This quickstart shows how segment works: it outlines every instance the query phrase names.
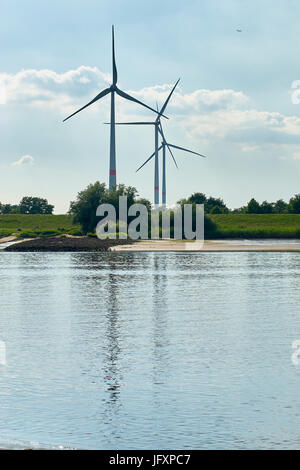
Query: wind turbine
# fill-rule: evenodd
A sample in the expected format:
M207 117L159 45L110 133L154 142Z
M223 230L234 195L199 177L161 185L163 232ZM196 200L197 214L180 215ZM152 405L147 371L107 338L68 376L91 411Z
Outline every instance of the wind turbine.
M154 109L128 94L121 90L117 86L117 70L115 58L114 35L114 26L112 26L112 60L113 78L113 82L111 86L107 88L102 91L92 100L84 106L63 120L64 122L73 116L110 93L111 95L111 104L110 127L110 158L109 181L109 189L113 188L116 184L116 156L115 133L115 93L124 98L139 104L149 109L159 115L162 115L162 111L161 114Z
M206 158L204 155L176 145L168 143L165 138L161 124L160 123L159 129L159 133L160 133L162 138L162 142L159 148L158 149L158 153L161 149L163 152L163 160L162 183L162 205L166 206L166 148L167 146L170 153L177 168L178 168L176 161L173 154L170 148L174 148ZM135 171L138 171L145 165L154 157L155 153L155 152L151 154L151 156Z
M168 96L160 111L156 110L158 115L155 121L147 122L132 122L116 123L116 125L155 125L155 150L153 156L155 155L155 162L154 183L154 201L156 206L160 205L159 204L159 164L158 160L159 144L158 142L159 138L159 134L161 126L160 118L163 114L174 91L180 79L178 79ZM176 164L174 157L173 157L175 164ZM104 124L109 124L108 122ZM167 147L169 145L166 143ZM172 153L169 147L170 152Z

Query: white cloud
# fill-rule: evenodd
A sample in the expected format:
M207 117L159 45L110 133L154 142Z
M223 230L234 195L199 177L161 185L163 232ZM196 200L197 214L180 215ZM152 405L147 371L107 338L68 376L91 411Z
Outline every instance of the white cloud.
M260 149L259 148L259 147L255 145L244 145L246 146L242 146L242 151L245 152L254 152Z
M103 73L95 67L80 66L77 69L68 71L60 74L48 69L38 70L33 69L23 70L15 74L0 73L0 82L4 84L6 91L7 103L18 104L26 104L34 106L39 106L55 108L64 113L69 107L80 101L80 97L84 97L94 93L107 86L110 80L109 74Z
M277 112L261 111L255 110L249 98L243 92L230 89L213 90L203 89L198 89L190 93L184 93L181 88L177 87L165 113L175 122L184 129L192 139L221 139L241 144L243 152L258 149L260 145L267 143L293 144L300 143L300 118L296 116L287 116ZM60 74L50 70L23 70L15 74L0 74L0 82L5 87L7 103L51 108L65 115L69 114L85 104L101 90L109 85L111 81L111 76L101 71L96 67L82 66ZM156 100L161 105L166 99L171 89L174 84L163 84L128 92L154 108ZM120 98L117 103L118 120L128 120L138 118L143 112L149 119L149 111ZM108 118L109 106L109 101L105 101L101 107ZM96 111L100 106L94 105L91 110Z
M250 100L244 93L230 89L216 90L199 89L189 94L183 94L181 89L177 88L172 97L167 109L172 110L179 114L184 114L193 112L202 113L210 112L219 109L232 109L242 107ZM145 88L139 91L132 91L136 96L150 103L157 101L162 104L167 98L173 85L169 84L166 84Z
M6 89L5 84L0 82L0 104L6 104Z
M34 157L33 157L30 155L25 155L21 157L20 158L20 159L12 163L12 166L16 166L29 165L27 164L32 165L34 162Z

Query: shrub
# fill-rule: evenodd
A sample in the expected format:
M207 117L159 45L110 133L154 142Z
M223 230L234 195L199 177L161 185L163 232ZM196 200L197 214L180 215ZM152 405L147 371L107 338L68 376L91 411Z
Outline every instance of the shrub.
M219 206L215 206L211 209L210 214L221 214L222 212L221 208Z
M20 232L19 235L20 238L36 238L38 236L35 232L27 231L22 231L24 232Z
M97 237L96 233L93 233L89 232L88 234L87 232L87 237L93 238L97 238Z
M70 235L77 236L82 236L83 234L83 232L77 229L72 229L68 231L69 236Z
M57 230L45 230L47 231L43 231L39 232L40 236L45 236L43 237L51 236L60 235L60 232Z

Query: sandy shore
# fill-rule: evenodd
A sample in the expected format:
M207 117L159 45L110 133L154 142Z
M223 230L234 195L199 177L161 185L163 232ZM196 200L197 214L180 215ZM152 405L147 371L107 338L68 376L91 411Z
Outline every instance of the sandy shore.
M6 243L11 242L17 240L17 237L13 236L6 236L8 237L4 237L0 238L0 244L2 243Z
M173 240L140 240L135 242L127 240L98 240L97 238L68 236L66 237L49 237L21 240L14 237L7 237L0 239L4 251L26 251L30 252L65 251L103 251L126 252L296 252L300 251L300 241L296 240L291 243L284 240L276 241L256 241L248 242L244 240L205 240L203 245L198 242L193 241Z
M298 243L285 243L267 244L267 240L265 244L242 244L237 242L233 243L229 241L215 240L206 240L201 248L198 243L179 240L142 240L130 245L122 245L110 247L108 251L129 252L187 252L191 251L198 252L296 252L300 251L300 239Z

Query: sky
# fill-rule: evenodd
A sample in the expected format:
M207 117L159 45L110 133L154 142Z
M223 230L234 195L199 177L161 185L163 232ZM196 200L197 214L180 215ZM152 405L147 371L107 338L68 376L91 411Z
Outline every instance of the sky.
M258 201L287 200L300 191L300 70L298 62L300 3L296 0L259 1L229 0L142 1L134 0L97 1L92 0L2 0L0 7L0 202L17 204L23 196L37 196L47 198L55 207L55 213L66 213L78 192L97 180L108 183L109 159L109 126L102 124L109 119L110 98L106 97L64 123L63 119L89 101L110 84L112 70L111 57L111 25L115 24L115 40L119 87L151 106L162 105L177 78L181 79L166 111L169 120L163 120L165 136L169 142L206 155L205 159L175 150L178 170L168 154L167 171L167 202L171 204L195 192L222 198L229 208L241 207L254 196ZM151 126L125 127L117 127L117 182L136 187L140 195L153 201L154 173L153 160L136 174L136 169L154 152L154 130ZM116 118L121 122L133 120L153 120L155 115L137 104L116 98Z

